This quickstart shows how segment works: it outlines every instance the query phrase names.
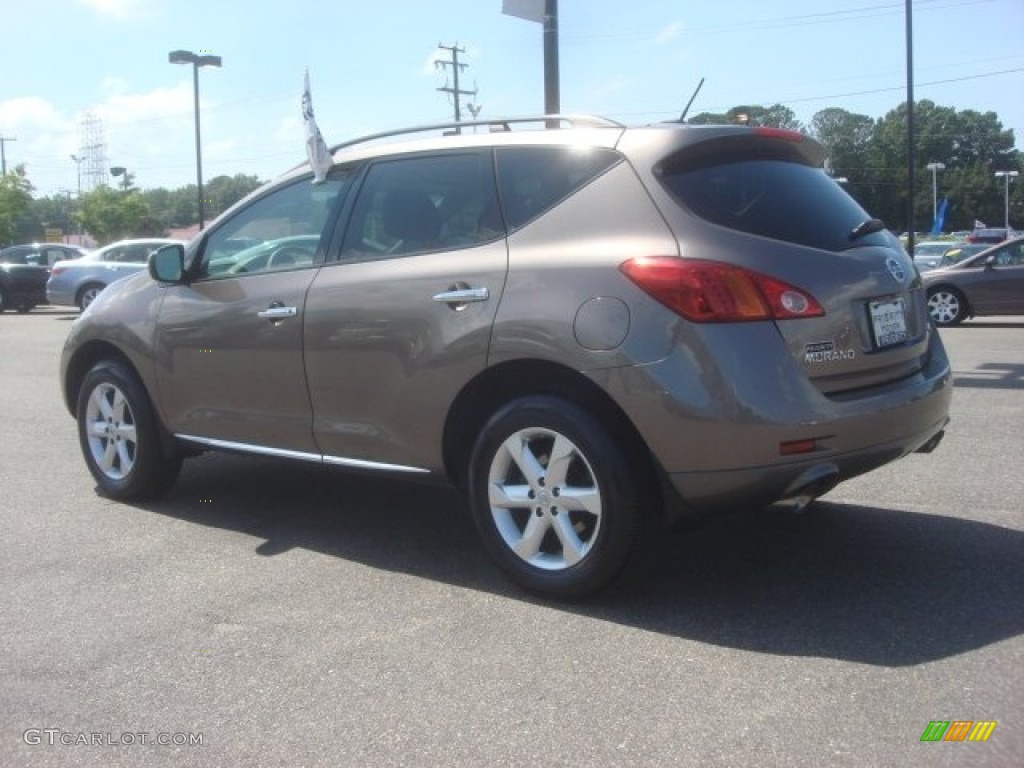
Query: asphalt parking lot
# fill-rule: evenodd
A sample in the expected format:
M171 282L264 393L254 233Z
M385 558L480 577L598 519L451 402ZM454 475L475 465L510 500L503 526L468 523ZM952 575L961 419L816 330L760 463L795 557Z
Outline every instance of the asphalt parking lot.
M934 454L913 456L840 486L799 519L746 511L669 539L648 572L583 605L536 601L510 585L484 557L458 496L451 491L255 459L213 455L191 460L168 497L146 505L117 504L98 496L79 454L74 423L61 404L56 371L60 346L75 313L42 307L29 315L0 315L0 430L0 766L696 766L1021 766L1024 754L1024 317L975 321L942 332L953 360L957 386L948 436ZM934 721L996 721L988 742L921 742L922 733Z

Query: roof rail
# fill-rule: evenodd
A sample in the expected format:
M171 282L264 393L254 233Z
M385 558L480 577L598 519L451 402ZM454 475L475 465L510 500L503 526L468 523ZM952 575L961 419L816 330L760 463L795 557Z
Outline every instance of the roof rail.
M580 127L600 127L625 128L623 124L607 118L589 115L567 114L549 114L536 116L525 116L433 124L393 130L367 135L331 146L328 151L333 153L341 149L368 142L394 137L441 130L459 131L464 128L487 127L493 132L510 130L510 125L528 123L544 123L547 128L560 128L562 123L571 128Z

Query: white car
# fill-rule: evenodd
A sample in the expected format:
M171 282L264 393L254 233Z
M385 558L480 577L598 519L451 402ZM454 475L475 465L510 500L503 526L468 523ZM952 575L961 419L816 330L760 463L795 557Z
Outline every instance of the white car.
M53 265L50 277L45 287L48 303L58 305L77 306L83 311L107 285L146 268L149 254L154 250L168 244L183 244L183 241L163 238L121 240L100 248L78 259L58 262Z

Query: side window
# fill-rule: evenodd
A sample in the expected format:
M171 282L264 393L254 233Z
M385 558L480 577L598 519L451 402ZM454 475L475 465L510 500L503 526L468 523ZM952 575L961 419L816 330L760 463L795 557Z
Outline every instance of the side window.
M556 146L502 147L496 150L498 183L502 209L510 229L517 229L553 207L587 184L621 159L618 153L609 149Z
M345 261L374 260L434 251L466 248L493 240L505 234L497 203L489 152L465 152L443 155L382 161L371 166L357 198L341 251L341 259Z
M141 244L126 246L115 253L114 260L120 263L145 263L148 259L149 254L152 249L149 245Z
M1016 243L1008 246L1005 250L1005 260L1001 260L1000 264L1008 266L1019 266L1024 265L1024 243Z
M350 174L336 172L322 184L313 185L308 177L275 190L257 200L221 224L206 238L197 275L204 278L224 278L253 273L301 268L312 265L330 214L346 193L350 183Z

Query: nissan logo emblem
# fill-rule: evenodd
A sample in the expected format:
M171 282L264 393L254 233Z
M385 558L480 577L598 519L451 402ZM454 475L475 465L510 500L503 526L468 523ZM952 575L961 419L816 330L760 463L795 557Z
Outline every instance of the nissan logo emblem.
M886 261L886 265L891 275L897 282L902 284L905 278L906 274L903 268L895 257L889 256Z

